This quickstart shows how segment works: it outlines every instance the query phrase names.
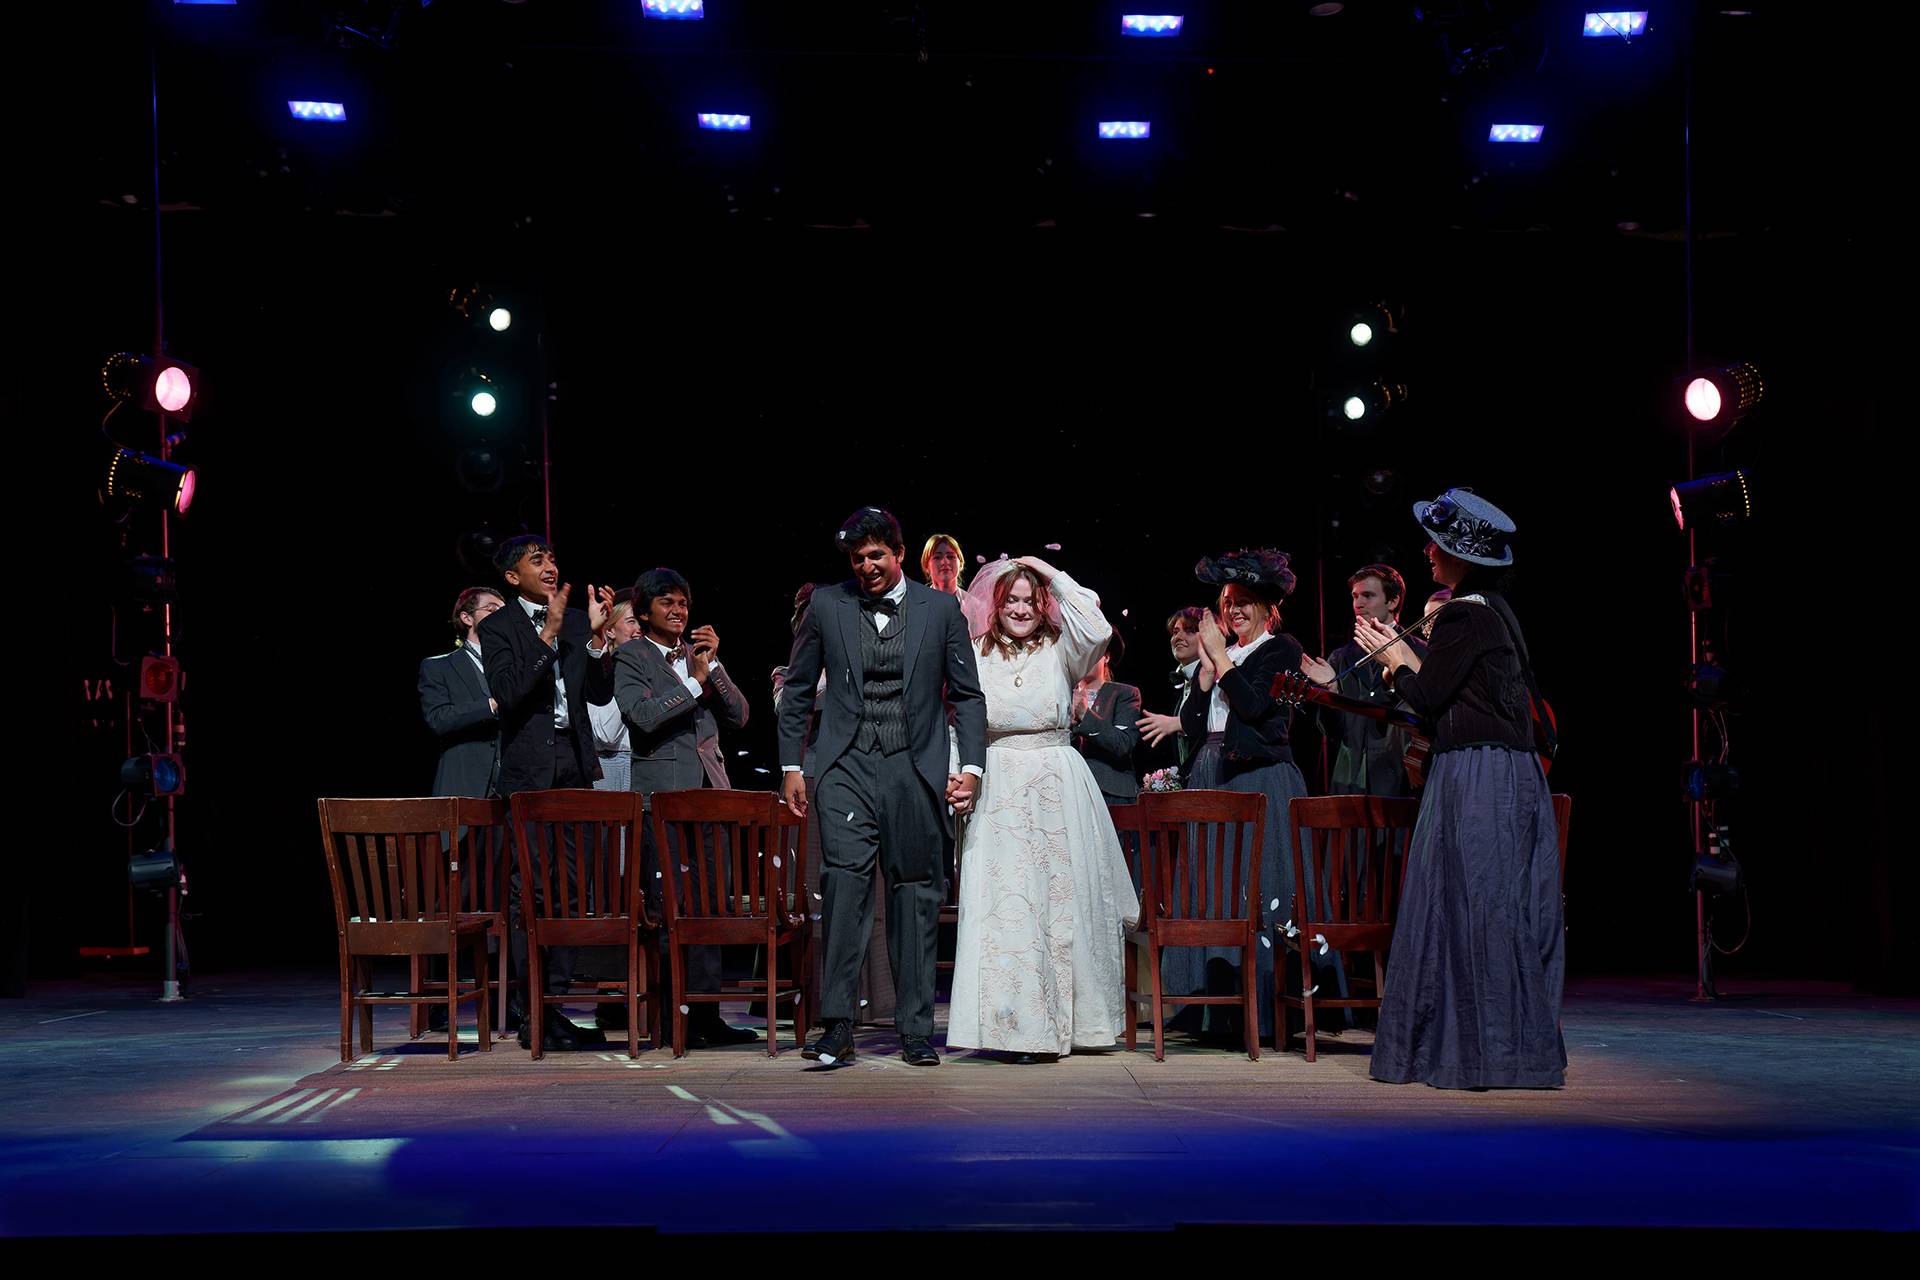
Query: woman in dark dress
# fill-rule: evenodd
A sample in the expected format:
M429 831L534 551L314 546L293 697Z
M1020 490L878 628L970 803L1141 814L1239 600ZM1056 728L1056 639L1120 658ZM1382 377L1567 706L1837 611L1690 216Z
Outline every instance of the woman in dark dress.
M1564 1083L1565 1053L1559 1027L1564 961L1556 824L1534 737L1523 660L1525 643L1499 589L1499 568L1512 564L1512 520L1469 490L1454 489L1413 509L1432 541L1426 548L1434 579L1454 594L1432 617L1431 641L1424 661L1402 642L1377 655L1405 702L1433 726L1433 752L1407 865L1370 1070L1376 1080L1451 1088L1558 1087ZM1371 650L1390 640L1393 633L1367 618L1356 623L1356 639Z
M1225 632L1209 612L1200 619L1200 642L1207 661L1201 663L1198 688L1181 709L1182 732L1196 748L1185 789L1221 789L1262 794L1266 799L1263 847L1259 852L1262 935L1271 941L1272 926L1285 920L1293 897L1294 865L1288 846L1288 804L1308 792L1290 747L1291 709L1276 702L1269 692L1276 674L1300 670L1303 648L1294 637L1278 629L1280 606L1297 582L1286 553L1263 548L1201 561L1195 572L1201 582L1220 585L1217 607L1229 630ZM1169 948L1163 960L1163 986L1168 992L1232 994L1243 977L1239 949ZM1170 1024L1182 1030L1204 1029L1238 1039L1238 1010L1228 1006L1188 1006ZM1274 953L1269 944L1255 948L1262 1036L1272 1036Z

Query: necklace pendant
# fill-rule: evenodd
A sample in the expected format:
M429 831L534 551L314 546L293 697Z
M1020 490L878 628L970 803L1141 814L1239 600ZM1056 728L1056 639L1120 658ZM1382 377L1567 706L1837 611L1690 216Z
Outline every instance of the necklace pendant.
M1013 682L1016 687L1023 687L1023 674L1016 674L1014 678Z

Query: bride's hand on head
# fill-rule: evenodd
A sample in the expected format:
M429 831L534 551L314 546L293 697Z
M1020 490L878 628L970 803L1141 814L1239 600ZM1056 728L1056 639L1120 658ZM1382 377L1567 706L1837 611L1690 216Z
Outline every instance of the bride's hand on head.
M1015 558L1014 563L1024 565L1037 573L1044 579L1049 580L1057 574L1058 570L1039 557L1027 555Z

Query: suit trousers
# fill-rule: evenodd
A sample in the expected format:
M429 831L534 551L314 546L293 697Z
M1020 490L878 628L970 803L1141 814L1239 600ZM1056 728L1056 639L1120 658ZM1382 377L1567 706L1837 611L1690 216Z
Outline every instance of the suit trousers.
M875 868L883 874L887 890L886 937L896 996L895 1025L903 1036L931 1036L933 1028L938 917L945 897L945 838L939 798L916 770L910 751L889 754L851 749L844 753L824 771L810 805L820 808L823 908L825 931L821 1017L827 1021L856 1018L860 972L873 927Z

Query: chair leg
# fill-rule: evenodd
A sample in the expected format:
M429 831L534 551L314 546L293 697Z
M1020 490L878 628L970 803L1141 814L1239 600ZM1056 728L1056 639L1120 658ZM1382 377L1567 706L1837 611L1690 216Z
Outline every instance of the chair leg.
M509 944L508 931L503 927L496 931L498 959L496 996L497 1002L495 1024L504 1031L508 1020L508 1006L510 994L509 963Z
M1302 1003L1305 1051L1305 1062L1312 1063L1317 1060L1317 1048L1313 994L1313 974L1311 960L1311 925L1303 926L1299 950L1302 987Z
M354 1004L353 997L352 962L343 957L341 962L340 985L340 1017L341 1059L343 1063L352 1062L352 1041L353 1037L352 1018Z
M793 1020L796 1048L804 1047L806 1031L810 1023L811 1009L810 976L810 946L807 940L807 930L803 926L795 935L792 951L794 963L796 992L794 1006Z
M1259 1058L1259 1039L1258 1016L1259 1012L1257 942L1250 937L1243 949L1242 1014L1245 1045L1250 1061L1258 1062Z
M1137 947L1130 938L1123 942L1123 1000L1125 1021L1124 1040L1127 1051L1137 1050L1137 1025L1139 1012L1137 998Z
M673 996L672 1025L673 1054L676 1059L686 1055L686 1043L689 1017L686 1011L690 1006L685 983L683 946L677 941L669 941L669 954Z
M409 1038L416 1041L422 1036L425 1026L425 1011L422 1005L416 1003L408 1005L409 1017ZM424 979L422 957L415 955L409 957L409 991L418 995L424 991Z
M448 973L446 1000L447 1018L447 1044L449 1061L457 1061L459 1052L458 1027L459 996L457 943L450 937L446 958ZM410 1009L424 1010L425 1006L421 1004L413 1004Z
M372 1006L363 1002L359 1007L361 1053L370 1053L374 1051L373 1027L373 1011ZM358 985L363 991L370 990L372 961L363 957L358 963Z
M628 959L625 998L627 1021L628 1054L630 1060L637 1059L639 1034L638 1017L638 1000L640 969L638 941L630 931L627 938Z
M774 1002L774 988L780 985L780 944L774 941L774 935L769 932L766 936L766 1056L771 1057L780 1057L780 1006Z
M490 1052L492 1047L491 1024L491 1003L492 993L490 988L488 959L486 947L486 934L475 935L473 946L475 970L476 1006L479 1045L483 1052Z
M1161 963L1160 947L1150 938L1148 945L1152 1002L1152 1025L1155 1061L1164 1061L1164 1014L1162 998Z
M1285 1053L1288 1039L1284 987L1286 969L1285 942L1283 937L1275 958L1274 989L1272 1006L1273 1018L1274 1052L1279 1056Z
M544 967L540 950L536 942L537 934L529 935L528 946L528 978L527 1007L524 1016L531 1020L530 1051L532 1060L540 1060L543 1056L544 1013L546 1006L546 995L544 987Z

